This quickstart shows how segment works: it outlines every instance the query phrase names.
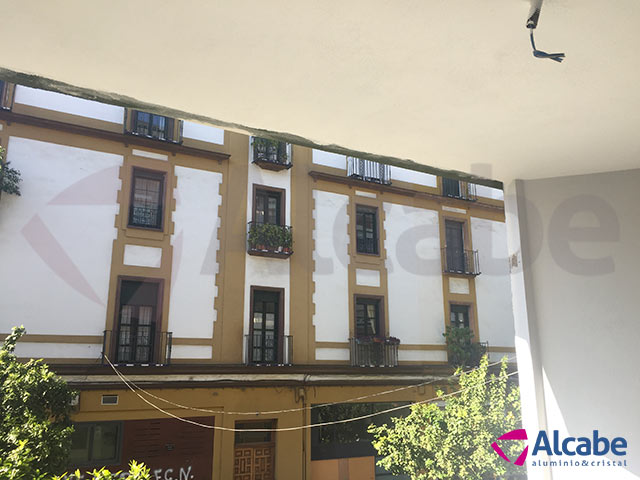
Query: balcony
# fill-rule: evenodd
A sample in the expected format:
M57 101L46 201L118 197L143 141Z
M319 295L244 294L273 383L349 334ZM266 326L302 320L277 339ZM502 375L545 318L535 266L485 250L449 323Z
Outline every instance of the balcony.
M132 135L170 143L181 143L181 123L175 119L163 116L136 110L131 110L127 112L130 118L126 123L125 133Z
M172 341L172 332L155 332L155 325L124 326L118 330L104 330L103 337L102 364L107 364L105 352L113 364L128 365L153 365L158 366L169 365L171 361Z
M457 274L476 276L481 273L479 267L478 251L474 250L466 250L454 249L446 247L442 249L443 271L444 273Z
M284 225L276 225L267 223L249 222L249 227L247 237L247 251L249 255L263 256L277 258L287 258L293 253L292 246L293 241L292 236L292 227Z
M382 338L374 337L355 337L349 339L351 364L353 366L372 366L393 367L398 365L398 347L400 342L397 338L391 337Z
M386 185L391 185L391 166L377 162L354 157L347 157L347 175L352 178L356 178L364 181Z
M291 168L292 164L287 152L287 143L257 137L253 137L253 163L264 169L278 171Z
M459 199L469 201L477 201L476 185L474 184L444 177L442 179L442 195L446 197Z
M293 340L291 335L285 335L277 336L269 331L260 331L245 336L244 365L291 365L293 357Z

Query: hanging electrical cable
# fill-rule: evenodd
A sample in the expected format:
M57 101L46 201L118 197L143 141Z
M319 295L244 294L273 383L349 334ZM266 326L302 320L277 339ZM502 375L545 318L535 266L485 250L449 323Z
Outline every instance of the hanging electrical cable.
M533 50L533 56L537 58L547 58L560 63L564 60L565 54L563 53L548 53L537 49L535 43L533 34L534 30L537 26L543 1L544 0L532 0L529 14L526 25L530 32L530 39Z
M208 429L233 432L279 432L303 430L317 427L348 423L370 418L419 405L434 401L442 400L462 393L478 387L477 385L458 390L453 392L424 400L413 402L405 405L393 407L388 409L360 416L345 419L291 427L268 428L241 429L203 424L190 419L181 417L165 410L149 401L137 392L116 369L116 373L124 384L137 396L147 404L165 415L182 422ZM487 385L494 382L518 374L517 370L508 374L496 376L484 382L482 385Z
M296 412L346 403L351 403L372 398L402 391L413 388L416 388L454 378L460 375L459 373L445 377L434 378L421 383L409 385L374 393L332 402L310 405L303 407L277 410L244 412L213 410L183 405L153 394L147 391L138 385L119 371L105 354L105 359L115 373L122 381L131 386L136 390L154 399L175 407L183 409L207 413L225 415L248 415L252 416L265 415L271 415ZM480 367L477 367L461 372L466 374L474 371ZM490 367L500 364L502 360L487 364ZM507 362L516 358L514 357L507 357Z

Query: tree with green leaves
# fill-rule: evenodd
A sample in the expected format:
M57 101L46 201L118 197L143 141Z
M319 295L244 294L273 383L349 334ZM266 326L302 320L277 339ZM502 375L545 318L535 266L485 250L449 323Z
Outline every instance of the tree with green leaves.
M0 199L3 192L8 194L21 195L20 188L21 176L19 171L9 166L10 162L4 160L5 156L5 152L4 148L0 147Z
M373 445L384 458L378 464L394 474L409 475L413 480L502 479L510 475L524 474L524 467L517 467L501 459L490 446L497 438L505 433L520 427L520 412L519 389L508 376L507 358L503 358L498 373L490 373L486 354L481 360L478 368L467 373L458 370L458 385L455 394L445 395L440 390L436 394L444 400L444 405L433 402L413 405L410 414L403 418L392 418L393 425L371 426L370 430L375 438ZM516 458L523 449L522 442L510 441L500 446L509 458Z
M65 470L70 444L70 437L73 431L70 419L71 403L76 393L41 360L19 361L14 353L16 344L25 331L25 327L14 327L11 334L4 340L0 354L0 479L13 480L32 480L48 478Z
M120 471L113 472L103 467L98 470L96 469L87 473L88 477L82 475L82 473L78 470L71 474L64 474L61 476L56 476L51 480L78 480L84 478L94 480L118 480L124 478L128 480L151 480L150 469L143 463L137 463L136 461L132 460L129 465L129 470L124 474Z

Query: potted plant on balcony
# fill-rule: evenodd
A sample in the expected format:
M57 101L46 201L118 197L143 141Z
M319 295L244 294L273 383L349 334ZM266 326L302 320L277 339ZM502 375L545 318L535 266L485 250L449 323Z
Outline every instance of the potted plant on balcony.
M446 339L448 351L449 363L455 366L459 366L474 367L478 365L482 356L486 353L486 346L478 342L474 342L474 333L469 327L458 327L448 326L445 333L443 335Z
M287 157L286 149L281 149L279 141L275 140L257 137L254 137L253 141L254 153L254 161L267 161L273 163L286 163Z
M282 242L283 252L287 254L291 253L292 244L293 242L291 229L284 227L282 233Z
M396 337L390 336L385 338L385 344L390 345L399 345L400 343L400 339Z
M279 251L280 245L281 229L278 225L268 224L263 225L264 238L264 242L267 250L275 252Z

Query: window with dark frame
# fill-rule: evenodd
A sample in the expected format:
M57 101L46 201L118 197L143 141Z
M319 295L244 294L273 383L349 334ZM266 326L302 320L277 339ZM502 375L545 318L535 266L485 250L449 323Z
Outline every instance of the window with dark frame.
M172 136L174 125L174 119L159 115L149 113L141 111L133 110L132 113L131 132L136 134L149 137L160 140L169 141L173 140Z
M356 248L358 253L378 255L379 251L378 246L377 208L357 205L356 208Z
M253 293L251 334L251 355L250 359L252 363L278 363L280 355L280 306L281 298L280 291L262 290L255 289Z
M274 190L260 189L255 189L254 214L254 221L259 224L265 224L282 225L283 218L281 213L282 199L282 193Z
M97 422L93 423L74 423L74 431L71 437L71 446L69 460L70 465L77 466L96 464L100 464L100 466L119 463L120 448L122 424L119 422Z
M464 223L450 220L445 220L446 259L447 265L447 271L454 272L465 272L466 270L465 254L464 249Z
M459 328L469 328L469 305L450 304L450 322L452 327Z
M120 285L118 327L116 334L116 363L130 363L145 364L154 362L156 331L156 320L159 284L155 282L149 282L122 280Z
M129 226L157 229L162 229L162 223L165 174L161 172L156 172L134 168L133 172L132 181L131 203L129 214Z
M381 312L381 300L378 298L360 297L356 297L355 302L355 333L357 338L368 337L382 337Z

